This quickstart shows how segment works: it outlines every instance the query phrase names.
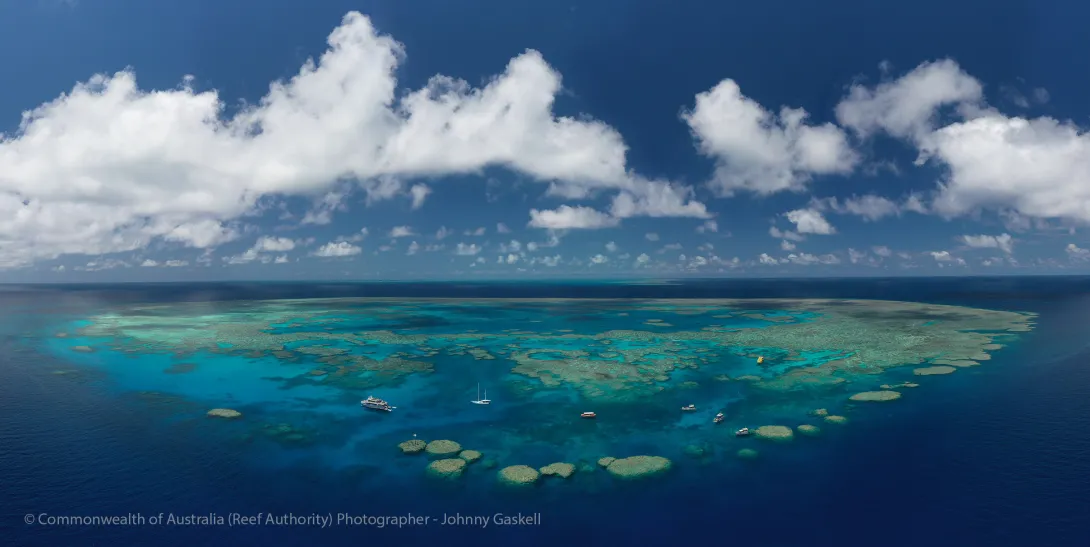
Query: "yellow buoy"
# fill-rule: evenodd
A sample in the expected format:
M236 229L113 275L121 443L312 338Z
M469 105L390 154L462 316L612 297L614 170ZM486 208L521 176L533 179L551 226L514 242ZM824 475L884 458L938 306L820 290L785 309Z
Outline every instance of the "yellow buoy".
M757 360L757 364L759 364L763 363L764 359L763 356L759 356Z

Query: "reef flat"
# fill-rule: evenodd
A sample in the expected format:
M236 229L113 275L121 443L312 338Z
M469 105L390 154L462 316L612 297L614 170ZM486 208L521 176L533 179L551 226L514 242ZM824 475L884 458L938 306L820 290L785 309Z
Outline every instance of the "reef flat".
M831 442L838 430L902 394L891 389L920 386L894 405L925 399L928 387L959 367L987 365L993 354L1034 328L1034 314L904 302L849 300L539 300L380 299L351 298L125 306L67 325L48 325L51 346L74 363L102 367L131 390L163 392L214 409L239 409L210 415L232 419L203 421L240 437L271 440L290 450L312 449L353 464L408 461L402 454L424 452L431 458L417 459L430 475L469 480L478 468L500 467L503 482L536 483L536 473L572 478L563 485L632 475L631 463L671 461L693 463L752 454L751 440L730 434L739 427L753 427L757 438L787 441L798 431L812 442ZM635 438L657 448L643 459L603 463L602 454L623 454ZM372 394L391 401L393 413L374 413L360 408L358 400ZM795 448L801 443L763 443L762 460ZM484 386L492 405L471 404ZM385 442L386 450L354 448L375 441ZM726 423L717 427L711 420L718 411L726 414ZM813 422L841 425L819 433ZM580 420L580 412L595 410L596 420ZM468 467L483 451L489 458Z

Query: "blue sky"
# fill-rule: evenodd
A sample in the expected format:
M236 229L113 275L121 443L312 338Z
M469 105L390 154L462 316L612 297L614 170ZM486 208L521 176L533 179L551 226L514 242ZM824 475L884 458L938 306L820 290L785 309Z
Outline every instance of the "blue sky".
M1078 26L1090 9L1071 2L837 2L835 8L800 0L753 3L617 1L560 2L507 0L383 2L37 0L0 3L0 44L7 76L0 97L0 281L433 278L547 276L791 276L1084 273L1090 270L1090 138L1081 133L1090 112L1089 36Z

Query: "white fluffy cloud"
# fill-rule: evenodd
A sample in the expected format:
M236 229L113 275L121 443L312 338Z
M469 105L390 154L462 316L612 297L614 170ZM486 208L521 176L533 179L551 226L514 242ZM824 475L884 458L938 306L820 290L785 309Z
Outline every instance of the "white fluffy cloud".
M395 238L410 237L415 235L413 229L409 226L397 226L392 228L388 235L391 238Z
M699 233L712 232L710 233L718 232L718 223L714 220L708 220L696 228L696 232Z
M194 89L188 76L177 89L150 91L139 89L134 71L95 76L52 101L27 112L17 132L0 139L0 265L13 266L67 254L98 254L139 249L156 238L205 249L239 237L235 221L254 211L260 199L272 195L324 195L340 181L356 180L372 199L404 193L406 178L477 172L488 166L506 167L545 182L558 181L619 191L616 214L705 216L702 204L686 200L687 190L679 186L642 180L627 171L624 141L614 129L596 120L556 117L551 108L561 85L560 75L534 50L513 58L503 72L480 89L446 76L435 76L425 88L406 93L396 87L395 73L406 52L392 37L379 34L368 18L352 11L328 37L328 50L315 62L308 61L291 80L273 82L267 95L228 119L221 116L233 99ZM321 201L309 220L321 224L335 207ZM416 207L427 197L423 186L408 190Z
M529 226L533 227L558 230L565 229L595 229L616 226L619 222L618 218L601 212L589 207L581 206L574 207L563 205L554 210L540 210L534 209L530 211L531 219Z
M361 253L362 249L358 246L352 244L345 241L339 242L331 242L321 246L313 255L320 257L344 257L357 255Z
M1070 260L1082 262L1090 261L1090 249L1080 248L1075 243L1070 243L1066 246L1065 251Z
M798 233L807 234L830 235L836 232L835 228L828 222L820 212L814 209L800 209L785 213L786 218L795 225Z
M411 207L413 209L418 209L422 207L427 197L432 192L431 188L423 184L417 184L410 187L410 192L412 200Z
M918 210L918 198L912 194L907 198L904 205L900 205L887 198L871 194L860 196L854 196L841 200L834 197L830 198L812 200L812 207L819 211L830 211L841 214L849 214L859 216L870 221L875 221L888 216L899 216L903 210Z
M741 189L763 195L788 190L801 190L813 174L849 173L858 160L841 129L830 123L814 126L806 124L807 112L801 109L781 108L779 115L774 114L753 100L744 96L736 82L727 78L710 90L697 95L694 109L682 113L682 118L689 126L703 154L715 158L717 165L711 187L721 195L730 195Z
M1028 118L1005 115L985 104L982 84L950 59L922 64L896 80L884 82L873 88L856 85L836 109L839 122L864 137L880 132L908 140L916 145L921 153L917 164L932 160L946 171L929 209L946 216L967 214L980 209L994 209L1036 218L1058 218L1090 222L1090 136L1074 123L1046 117ZM906 208L911 205L923 211L923 202L916 198ZM944 112L956 119L950 123L943 124Z
M268 263L273 261L273 257L268 253L280 253L292 250L296 247L296 243L292 240L288 238L263 236L256 241L253 247L238 255L224 257L224 261L229 264L243 264L258 261L264 263Z
M1008 234L1004 233L997 236L987 235L963 235L958 239L970 248L991 248L998 249L1007 254L1013 253L1013 238Z
M884 82L873 88L858 84L852 86L847 97L836 108L836 115L840 124L865 137L881 131L896 137L923 140L935 128L938 108L950 105L973 105L981 102L984 88L977 80L968 75L951 59L921 64L897 80Z
M478 254L482 251L481 247L476 244L472 244L458 243L455 249L455 254L462 256L473 256Z
M838 264L841 262L839 258L833 254L817 255L806 253L793 254L793 253L788 255L785 260L792 263L800 265L812 265L816 264L829 265Z

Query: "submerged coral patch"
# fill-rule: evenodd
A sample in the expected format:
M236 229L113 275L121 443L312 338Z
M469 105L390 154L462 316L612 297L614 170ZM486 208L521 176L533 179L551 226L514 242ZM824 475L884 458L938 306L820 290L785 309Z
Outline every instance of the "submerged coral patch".
M954 366L933 366L914 369L913 374L918 376L941 375L951 374L957 370Z
M901 398L901 393L896 391L886 390L882 390L880 391L874 391L862 392L854 394L849 397L850 401L863 402L879 402L892 401Z
M646 456L640 455L617 459L613 460L606 468L614 477L625 479L633 479L646 477L662 473L669 470L672 465L671 461L666 458L658 456Z
M434 440L426 444L425 451L430 455L436 455L434 456L457 454L462 450L461 446L459 443L449 440Z

